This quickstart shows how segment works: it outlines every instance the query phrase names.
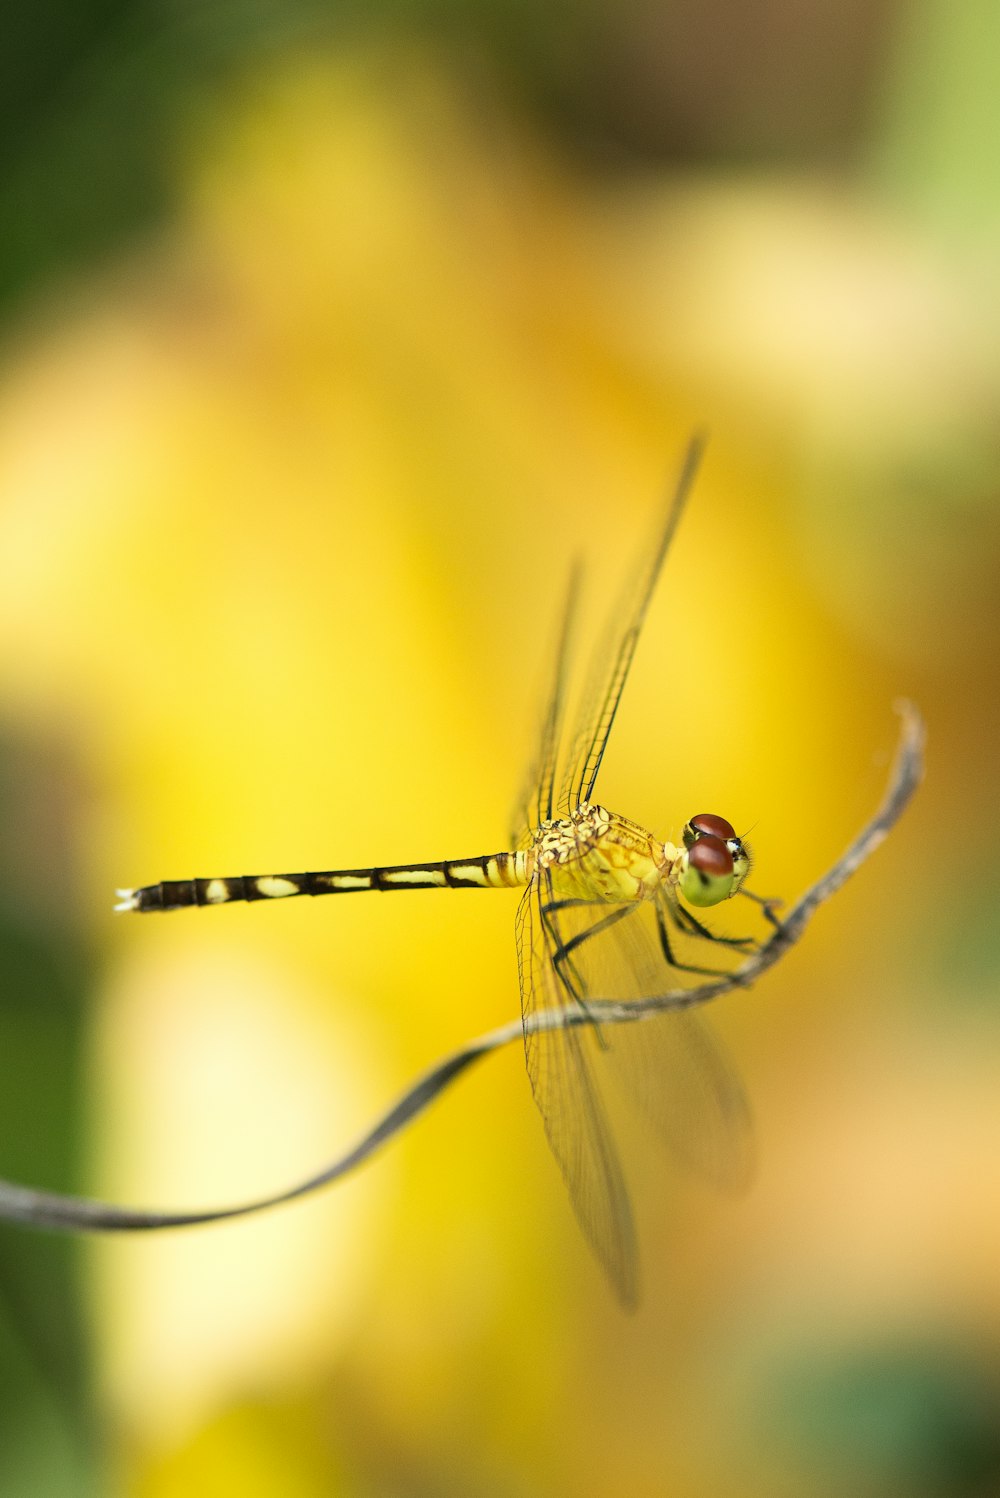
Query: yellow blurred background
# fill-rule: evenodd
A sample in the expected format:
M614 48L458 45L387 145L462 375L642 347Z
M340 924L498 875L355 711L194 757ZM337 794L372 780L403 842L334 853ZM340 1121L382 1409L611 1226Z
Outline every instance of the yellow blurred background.
M570 562L584 554L592 625L654 519L691 430L709 428L709 453L649 620L601 778L601 800L667 836L703 808L753 828L755 889L791 899L835 858L879 801L895 739L894 698L912 696L928 719L928 778L905 821L780 968L714 1013L755 1103L758 1176L744 1198L718 1198L682 1176L638 1127L621 1141L639 1218L645 1301L624 1317L579 1237L515 1047L478 1067L354 1180L267 1217L210 1229L74 1243L5 1226L0 1233L0 1493L314 1497L986 1494L1000 1491L1000 1132L997 742L1000 26L986 0L858 5L581 5L545 15L455 2L339 19L304 5L206 7L199 17L111 5L61 13L17 44L46 87L4 106L19 122L0 159L2 366L0 390L0 1175L151 1208L211 1206L278 1189L330 1159L438 1055L518 1012L512 895L467 893L246 906L142 920L111 915L113 888L168 878L460 857L504 847Z

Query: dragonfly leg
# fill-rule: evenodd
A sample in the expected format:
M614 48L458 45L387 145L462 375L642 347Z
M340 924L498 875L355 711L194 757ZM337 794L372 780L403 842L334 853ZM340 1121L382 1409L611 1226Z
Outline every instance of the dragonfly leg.
M602 903L597 901L580 898L563 898L550 901L540 906L541 911L544 916L567 909L574 908L594 907Z
M761 906L763 916L777 929L781 930L781 923L774 911L785 902L779 897L765 897L745 888L741 888L736 892Z
M621 905L612 910L609 914L597 921L589 928L576 934L566 942L560 942L551 959L558 970L563 962L567 961L571 952L588 940L608 929L626 916L632 913L632 905ZM573 903L589 904L585 901ZM572 972L572 963L569 968Z
M602 1048L608 1045L584 995L584 982L572 959L571 953L588 940L606 930L630 913L634 907L630 905L619 906L585 930L577 933L567 941L563 941L551 915L561 909L593 906L604 903L580 899L552 900L539 906L548 939L553 969L572 1003L580 1008L587 1017Z
M718 935L705 926L683 905L671 903L669 907L671 916L679 930L688 935L695 935L719 945L755 949L759 946L755 938L738 938Z
M727 970L720 968L700 966L681 961L674 953L671 944L663 907L658 899L656 905L656 918L660 944L663 955L668 965L678 970L709 976L724 976ZM717 940L714 935L692 918L693 926L698 928L696 933L679 918L681 914L688 917L688 912L670 903L666 907L679 929L687 935L700 934L713 941Z

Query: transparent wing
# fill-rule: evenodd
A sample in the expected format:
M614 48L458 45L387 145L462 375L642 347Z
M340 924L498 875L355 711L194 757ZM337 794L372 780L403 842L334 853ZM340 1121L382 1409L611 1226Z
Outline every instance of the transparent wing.
M564 1176L576 1217L623 1304L632 1307L638 1299L637 1258L632 1214L617 1155L589 1064L596 1037L587 1026L542 1031L533 1024L543 1011L564 1009L575 1000L559 975L556 959L562 939L548 875L543 872L526 890L519 907L516 928L527 1068L535 1100L541 1113L549 1143Z
M621 1087L666 1143L677 1160L718 1186L735 1190L749 1181L754 1164L750 1108L738 1073L706 1020L693 1009L674 1009L643 1020L603 1027L604 1053L601 1057ZM570 908L560 913L562 946L570 945L575 977L587 1000L609 999L623 1004L685 986L686 971L667 960L660 939L659 920L669 920L666 904L643 903L628 907L628 917L579 940L581 934L593 929L600 910ZM688 962L704 971L707 966L727 967L734 961L727 950L704 936L686 936L674 929L669 933L670 949L678 962Z
M637 575L632 575L596 649L590 665L566 764L566 771L558 803L561 814L590 799L651 598L702 456L703 440L696 436L690 443L657 540L649 555L644 553Z
M608 1062L631 1101L639 1108L679 1163L720 1189L739 1191L752 1179L754 1164L752 1120L743 1085L729 1057L708 1022L692 1011L679 1010L645 1022L615 1027L609 1035Z
M543 719L537 748L526 775L511 818L511 847L523 848L531 843L531 829L553 815L555 773L564 717L566 684L571 643L582 578L582 567L578 561L571 571L560 627L552 680Z
M690 956L705 963L705 949L722 964L733 961L730 953L702 936L672 932L669 949L677 959L669 962L660 938L660 921L668 916L651 901L618 906L600 902L554 900L545 876L523 896L517 927L528 1072L551 1146L563 1171L578 1220L624 1302L631 1303L636 1293L634 1231L628 1199L594 1073L607 1069L672 1150L676 1158L717 1185L732 1188L744 1184L751 1174L753 1153L749 1110L739 1077L706 1024L693 1010L674 1010L630 1023L534 1030L531 1018L541 1010L562 1008L578 1019L590 1003L607 1000L622 1004L677 989L690 979L680 964Z

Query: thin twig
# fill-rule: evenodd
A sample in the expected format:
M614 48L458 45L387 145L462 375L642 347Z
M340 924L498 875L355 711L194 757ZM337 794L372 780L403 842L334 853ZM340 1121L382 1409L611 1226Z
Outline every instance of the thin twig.
M485 1056L523 1038L523 1026L519 1019L474 1039L423 1074L353 1147L311 1177L275 1194L239 1205L198 1211L164 1211L132 1209L0 1181L0 1218L36 1227L73 1232L98 1231L148 1231L201 1224L251 1215L315 1192L352 1172L413 1120L461 1074ZM535 1029L554 1029L599 1018L601 1025L641 1021L670 1010L705 1004L736 988L746 988L783 957L800 938L816 910L837 892L884 840L913 796L923 774L924 725L917 709L906 701L896 705L902 721L898 750L882 805L836 863L792 906L765 943L732 972L690 989L677 989L626 1003L590 999L586 1011L544 1010L531 1018Z

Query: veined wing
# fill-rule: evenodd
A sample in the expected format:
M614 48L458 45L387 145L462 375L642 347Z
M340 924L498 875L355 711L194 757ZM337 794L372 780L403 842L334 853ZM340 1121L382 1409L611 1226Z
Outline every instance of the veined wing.
M677 1009L634 1021L596 1027L583 1023L588 1005L605 1000L624 1004L683 987L684 972L667 961L659 939L659 921L668 916L651 901L625 905L555 899L545 871L525 892L518 912L517 937L527 1069L550 1144L564 1176L576 1217L624 1304L632 1305L637 1296L635 1233L628 1195L593 1069L608 1067L680 1161L720 1186L738 1186L749 1178L752 1160L750 1113L739 1077L706 1023L692 1010ZM570 1024L541 1029L537 1017L545 1011L563 1011ZM690 938L695 949L710 945L705 938Z
M631 1023L602 1026L599 1062L607 1068L681 1163L720 1187L736 1188L746 1183L752 1172L753 1154L750 1111L738 1073L706 1020L696 1010L676 1008ZM570 907L557 913L562 948L569 948L575 982L587 1003L608 1000L626 1004L685 986L686 972L668 961L660 938L660 923L670 920L665 896L658 907L652 900L624 908L626 917L601 927L602 906ZM669 931L670 949L677 961L713 965L733 960L725 948L702 937Z
M582 567L578 561L571 571L560 627L552 680L542 722L539 742L514 809L511 832L511 848L522 848L530 845L532 828L553 815L555 775L565 709L565 698L570 650L582 579Z
M549 1143L562 1171L577 1219L622 1302L632 1308L638 1300L637 1259L634 1228L629 1199L602 1103L590 1072L588 1053L595 1040L587 1027L538 1028L539 1017L546 1011L564 1011L575 1002L568 987L559 974L559 951L564 942L548 871L541 871L522 896L517 918L516 931L527 1068L535 1099L541 1113Z
M659 537L649 556L644 555L637 576L629 576L629 585L614 611L593 656L582 695L578 720L572 738L557 810L563 814L591 798L646 613L700 461L704 442L697 436L689 444Z

